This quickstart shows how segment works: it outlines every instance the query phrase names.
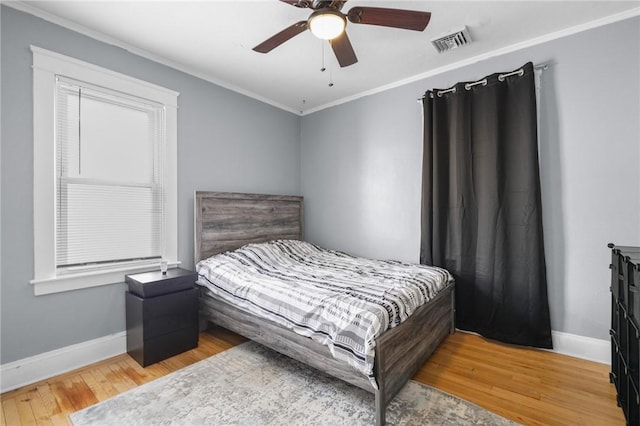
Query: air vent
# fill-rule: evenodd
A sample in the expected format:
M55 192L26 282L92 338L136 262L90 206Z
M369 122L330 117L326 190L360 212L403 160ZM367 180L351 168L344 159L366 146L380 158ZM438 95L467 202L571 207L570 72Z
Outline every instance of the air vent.
M470 43L472 41L466 26L464 28L454 33L449 34L439 38L430 41L439 53L458 48Z

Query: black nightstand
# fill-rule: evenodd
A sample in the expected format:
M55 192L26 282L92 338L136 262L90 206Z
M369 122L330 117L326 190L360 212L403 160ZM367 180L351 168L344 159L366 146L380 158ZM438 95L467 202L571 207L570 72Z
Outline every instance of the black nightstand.
M198 290L193 287L198 275L194 272L181 269L170 269L165 276L159 271L129 275L125 277L129 290L126 295L127 353L144 367L196 347L198 343Z

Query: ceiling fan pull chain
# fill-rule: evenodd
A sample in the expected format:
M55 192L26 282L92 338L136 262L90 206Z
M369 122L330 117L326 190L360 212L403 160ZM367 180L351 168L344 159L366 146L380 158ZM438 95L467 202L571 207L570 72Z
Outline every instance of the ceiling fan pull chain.
M325 44L323 40L321 44L322 46L322 65L320 70L321 72L325 72L326 71L325 60ZM332 74L332 67L330 63L329 68L329 81L328 85L329 87L333 87Z
M333 87L334 83L333 82L332 73L333 67L330 63L329 68L329 81L328 85L329 87Z

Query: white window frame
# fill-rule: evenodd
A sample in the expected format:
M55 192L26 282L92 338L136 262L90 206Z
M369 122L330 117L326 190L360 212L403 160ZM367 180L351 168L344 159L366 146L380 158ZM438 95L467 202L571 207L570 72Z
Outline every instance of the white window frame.
M177 253L177 98L179 93L153 84L35 46L31 46L33 58L34 178L34 279L30 281L34 288L35 295L40 295L123 282L125 274L160 269L159 261L133 263L96 267L89 266L74 272L61 274L57 271L55 258L56 242L56 227L55 200L56 186L55 105L56 77L63 76L163 104L165 109L165 126L164 173L165 190L164 197L165 219L164 224L165 246L162 258L172 267L179 264Z

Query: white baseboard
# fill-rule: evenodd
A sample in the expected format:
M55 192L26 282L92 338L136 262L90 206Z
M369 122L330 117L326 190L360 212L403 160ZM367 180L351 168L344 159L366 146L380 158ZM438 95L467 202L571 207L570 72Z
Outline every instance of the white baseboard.
M574 357L605 364L611 365L611 348L609 340L604 340L582 336L553 330L551 330L552 340L554 349L539 349L546 351ZM472 334L482 336L475 332L456 329L456 331Z
M43 380L126 352L126 331L73 345L9 363L0 366L1 392L5 392ZM576 357L610 365L611 361L610 341L586 337L552 330L552 336L554 347L553 352Z
M610 365L611 363L611 344L609 340L604 340L577 335L558 331L552 331L552 338L554 347L553 352Z
M105 359L119 355L126 352L126 330L118 333L65 347L1 365L0 370L0 391L4 392L34 383Z

